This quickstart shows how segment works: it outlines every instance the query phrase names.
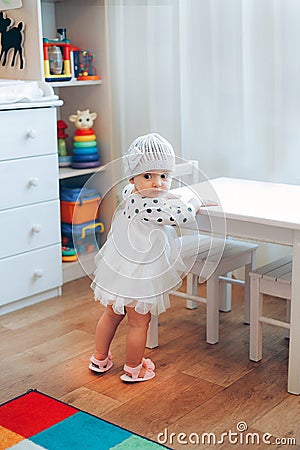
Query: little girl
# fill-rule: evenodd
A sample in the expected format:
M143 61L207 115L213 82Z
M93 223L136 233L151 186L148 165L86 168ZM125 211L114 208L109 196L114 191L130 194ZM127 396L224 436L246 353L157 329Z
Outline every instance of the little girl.
M169 306L168 291L180 285L182 276L187 271L180 255L180 241L173 227L182 225L195 220L195 215L202 204L196 197L186 203L168 193L171 183L171 175L175 168L175 155L172 146L158 134L152 133L138 138L132 143L123 158L125 174L130 183L123 191L124 200L115 214L107 240L97 255L95 276L92 287L96 299L107 307L96 327L96 342L95 351L90 360L89 368L93 371L101 373L108 371L113 365L112 358L109 348L118 326L126 314L130 323L126 341L126 362L121 380L128 382L137 382L151 380L155 375L155 366L151 360L143 358L146 342L148 327L152 314L157 315L165 311Z

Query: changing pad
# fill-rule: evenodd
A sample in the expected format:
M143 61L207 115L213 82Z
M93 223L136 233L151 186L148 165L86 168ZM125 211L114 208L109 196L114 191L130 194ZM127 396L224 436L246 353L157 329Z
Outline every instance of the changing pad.
M11 80L0 80L0 104L5 104L21 102L54 101L58 99L58 96L54 94L54 90L50 85L45 82L41 81L33 81Z

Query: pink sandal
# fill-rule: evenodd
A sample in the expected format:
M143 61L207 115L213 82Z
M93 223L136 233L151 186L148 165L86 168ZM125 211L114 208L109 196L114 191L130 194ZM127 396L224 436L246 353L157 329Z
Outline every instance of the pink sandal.
M99 360L94 357L94 355L91 356L90 360L91 364L89 365L89 369L95 372L99 373L103 373L107 371L112 368L113 364L112 360L112 356L110 352L109 352L107 357L103 360Z
M134 368L130 367L125 364L124 367L124 371L128 372L131 375L125 374L121 375L121 380L127 382L136 382L147 381L155 377L155 371L154 373L155 366L153 362L149 359L144 359L143 357L141 364ZM139 377L139 374L142 368L143 366L146 370L144 377Z

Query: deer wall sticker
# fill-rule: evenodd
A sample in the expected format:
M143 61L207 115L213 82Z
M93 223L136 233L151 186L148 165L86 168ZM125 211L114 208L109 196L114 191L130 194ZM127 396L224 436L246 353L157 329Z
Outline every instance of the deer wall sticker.
M21 71L24 67L24 62L23 47L24 35L23 31L24 27L24 22L19 22L17 26L11 27L13 20L8 17L7 18L1 10L0 15L0 23L1 43L0 64L2 60L2 66L6 66L7 60L9 54L13 49L13 56L11 62L11 67L14 67L15 65L17 55L19 54L20 66Z

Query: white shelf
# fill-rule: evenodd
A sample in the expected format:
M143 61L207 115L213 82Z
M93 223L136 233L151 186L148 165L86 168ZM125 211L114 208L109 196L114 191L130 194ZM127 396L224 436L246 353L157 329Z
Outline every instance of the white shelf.
M99 167L87 169L74 169L70 167L63 168L59 168L59 179L63 179L75 177L104 171L105 170L105 166L101 166Z
M102 80L85 80L81 81L75 80L71 80L69 81L65 81L47 82L53 87L77 87L87 85L98 85L102 84Z

